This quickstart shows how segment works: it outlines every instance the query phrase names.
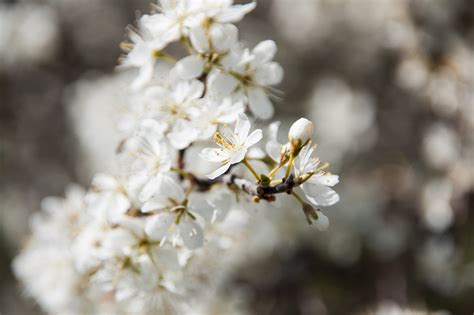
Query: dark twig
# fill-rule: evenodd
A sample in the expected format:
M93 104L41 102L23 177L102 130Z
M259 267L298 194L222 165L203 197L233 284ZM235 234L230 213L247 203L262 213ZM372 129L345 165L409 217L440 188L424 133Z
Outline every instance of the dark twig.
M225 174L215 179L200 178L190 174L188 176L195 185L199 191L207 191L214 185L218 183L236 187L242 191L252 196L271 201L275 199L273 195L281 193L291 193L292 189L302 184L308 178L304 176L295 177L292 173L287 179L276 180L276 182L267 186L263 185L260 183L241 178L233 174Z

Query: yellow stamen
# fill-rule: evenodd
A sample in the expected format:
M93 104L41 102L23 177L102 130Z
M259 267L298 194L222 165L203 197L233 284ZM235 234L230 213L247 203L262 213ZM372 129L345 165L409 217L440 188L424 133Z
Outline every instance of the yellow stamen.
M220 146L232 151L234 151L236 148L236 144L231 141L225 137L220 135L220 133L219 132L215 132L213 137L216 144L220 145Z

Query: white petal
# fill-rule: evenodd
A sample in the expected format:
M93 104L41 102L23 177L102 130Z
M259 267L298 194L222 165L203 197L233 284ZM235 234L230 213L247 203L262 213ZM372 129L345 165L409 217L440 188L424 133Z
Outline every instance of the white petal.
M98 189L103 191L106 190L114 190L119 186L115 177L107 174L101 174L103 173L99 174L98 174L93 178L92 185L93 186Z
M252 1L252 2L246 4L234 5L230 7L220 11L214 18L215 20L220 22L222 23L233 22L237 22L241 20L245 14L246 14L254 9L256 5L256 2Z
M251 159L264 159L266 155L265 151L258 147L252 147L251 149L250 147L247 153L247 157Z
M131 86L132 90L136 91L143 87L151 80L153 76L154 68L156 61L150 61L140 67L138 75L134 80Z
M261 85L267 86L279 84L282 81L284 73L283 69L280 64L275 62L271 62L260 66L259 65L254 75L254 81Z
M167 197L168 198L172 198L176 201L180 203L181 202L185 199L185 193L182 187L172 178L168 176L163 176L162 183L161 194Z
M231 103L223 108L219 108L219 111L221 111L221 114L217 117L217 121L220 123L225 124L229 124L235 122L238 118L239 114L243 113L245 109L245 108L242 102L237 102L233 104Z
M169 213L162 213L153 216L147 220L145 227L145 232L151 240L161 240L168 232L170 227L173 223L175 219L175 216Z
M233 196L229 193L226 191L221 192L216 198L212 199L210 202L213 206L215 208L215 212L214 216L213 221L218 222L224 220L232 206L234 201L234 196Z
M277 50L277 46L273 40L265 40L256 45L252 51L252 52L256 57L256 61L259 63L263 63L268 62L273 59L275 55Z
M182 237L184 245L189 249L197 249L203 245L204 237L202 228L195 222L190 219L186 219L179 223L180 236Z
M248 147L247 148L257 143L263 138L263 134L261 129L256 129L248 136L244 143L244 147Z
M332 186L336 185L339 181L339 176L337 175L313 175L308 181L308 183L317 184L328 186L332 187Z
M197 51L201 53L210 51L209 50L209 44L208 37L207 37L205 29L202 27L195 27L197 28L193 28L190 32L190 40L192 45Z
M248 90L248 95L249 107L252 113L257 117L261 119L268 119L272 117L274 112L273 106L268 97L263 89L259 88L252 88Z
M340 198L338 194L332 189L326 186L313 184L306 182L308 183L302 184L302 188L306 195L309 200L313 203L318 206L330 206L338 202Z
M238 31L237 27L231 24L215 24L210 30L210 35L212 39L213 48L219 52L223 52L227 51L236 44L238 36Z
M144 186L141 191L139 195L139 200L142 202L149 200L152 196L160 193L160 187L162 183L161 175L149 179Z
M231 164L232 163L227 163L225 164L217 169L217 170L206 176L209 178L212 179L216 178L221 175L225 173L229 168Z
M157 196L150 199L143 204L141 208L141 211L145 213L151 212L157 210L162 209L168 206L168 203L166 199L161 197L160 197Z
M247 149L245 148L243 148L232 155L230 163L233 164L239 163L240 162L245 158L247 151Z
M204 159L211 162L222 162L222 161L227 159L228 158L223 150L218 148L205 148L200 152L200 156Z
M276 141L275 140L271 140L266 143L266 147L265 148L267 153L275 162L279 162L280 160L280 156L282 148L282 145Z
M243 144L245 141L249 133L251 125L249 120L247 116L244 113L240 113L238 117L234 131L234 133L237 138L239 142L239 144Z
M277 138L279 127L281 123L280 121L275 121L271 123L268 128L269 137L272 139L277 140Z
M203 93L205 88L204 83L198 80L191 80L189 86L188 95L187 99L195 100L201 97Z
M209 93L212 95L219 97L225 97L231 94L234 90L238 83L237 79L228 74L224 74L216 70L210 73L208 77Z
M174 148L179 150L187 148L192 142L196 140L199 134L195 127L191 125L191 122L182 119L178 119L173 125L171 130L168 134L167 137L171 144Z
M188 207L190 208L192 213L196 213L198 214L208 222L210 222L213 216L214 209L211 205L205 198L202 194L191 194L189 198L189 205Z
M130 209L131 204L128 198L122 194L115 194L113 201L109 206L110 207L108 210L109 219L113 221L114 220L121 217L124 214Z
M193 79L198 77L202 74L204 67L204 61L196 56L192 55L184 58L178 61L175 66L178 74L182 79L188 80Z
M321 231L326 231L329 226L329 220L327 216L325 215L320 211L317 212L318 218L315 222L314 220L313 223L318 230Z

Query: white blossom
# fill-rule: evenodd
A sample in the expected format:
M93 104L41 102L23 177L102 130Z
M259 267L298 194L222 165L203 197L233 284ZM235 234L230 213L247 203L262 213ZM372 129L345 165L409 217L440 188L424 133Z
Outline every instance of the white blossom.
M268 96L269 87L280 83L283 77L283 71L280 65L276 62L272 61L277 49L275 43L270 40L266 40L255 46L251 52L247 49L238 49L234 52L222 60L224 70L214 70L208 75L209 86L212 92L221 95L227 95L234 92L235 97L242 98L246 100L250 110L257 118L264 119L268 119L272 117L274 112L273 106Z
M290 130L288 143L282 144L277 141L278 123L270 124L265 151L256 144L264 137L261 129L252 130L246 111L250 111L256 119L269 119L275 111L269 97L273 93L272 86L282 81L283 69L273 60L277 49L273 40L263 41L250 50L238 41L238 29L234 24L255 7L255 2L234 5L232 0L161 0L153 12L138 19L136 31L129 31L130 43L122 44L127 53L122 59L122 68L138 68L138 76L128 86L99 84L98 90L107 89L107 93L92 93L86 103L103 102L113 100L116 138L110 145L116 152L116 161L106 160L107 165L118 166L95 175L87 193L74 185L66 191L66 198L48 197L42 203L42 210L31 218L32 236L24 250L14 261L14 271L25 285L27 293L35 298L44 310L53 314L188 314L212 312L233 312L239 307L233 303L220 303L214 294L232 269L253 251L264 251L278 242L280 235L273 223L282 216L278 212L300 203L308 221L321 231L329 227L329 218L298 195L301 189L314 206L329 206L339 201L339 196L332 188L339 180L338 176L330 174L313 154L311 145L312 123L301 117ZM275 190L296 176L306 177L306 181L284 191ZM99 143L89 129L82 142ZM167 45L184 45L183 54L171 55L168 51L181 51ZM91 106L87 106L89 116L102 115ZM248 180L243 165L254 175L255 181ZM108 97L116 90L120 90L120 97ZM212 137L217 147L208 147ZM80 128L90 128L85 122ZM83 94L91 89L81 89Z
M112 222L118 219L129 210L132 204L130 198L127 193L126 184L123 179L107 174L97 174L94 178L92 184L93 190L85 198L88 207L88 211L91 215L103 220Z
M296 176L310 172L316 172L315 174L308 179L301 187L309 201L317 206L331 206L339 201L339 196L331 187L335 185L339 182L339 176L322 172L317 172L319 166L320 166L321 161L312 155L316 147L312 147L310 142L301 150L295 163L295 168Z
M222 165L215 171L207 176L212 179L221 175L227 171L231 165L241 162L245 158L248 148L260 141L263 136L262 132L259 128L249 134L251 125L248 119L244 114L240 114L233 132L228 129L224 129L221 133L217 132L214 136L215 141L219 148L207 148L201 151L201 157L211 162L218 162Z

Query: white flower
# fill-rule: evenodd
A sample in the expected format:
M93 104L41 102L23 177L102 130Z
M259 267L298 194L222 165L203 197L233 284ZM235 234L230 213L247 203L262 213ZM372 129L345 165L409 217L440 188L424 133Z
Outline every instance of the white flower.
M283 77L283 68L277 63L272 61L277 49L276 44L269 39L258 44L251 52L247 49L233 51L231 54L222 60L225 71L215 70L210 72L208 80L209 87L212 93L223 95L236 94L236 97L243 97L247 101L249 108L254 115L261 119L268 119L272 117L274 112L273 106L267 95L268 86L279 84Z
M192 29L190 33L190 40L197 54L188 56L182 59L176 63L176 70L179 76L184 79L192 79L201 76L205 68L206 64L212 65L220 63L220 59L226 55L231 48L235 46L237 42L238 30L233 24L213 24L207 28L202 26Z
M127 193L125 182L120 178L105 174L97 174L94 178L92 184L92 191L86 195L85 199L88 206L88 212L93 216L101 220L113 222L121 218L130 208L132 204Z
M206 20L215 23L227 23L238 22L246 14L255 8L255 2L241 5L233 5L233 1L225 0L183 0L179 1L167 0L161 0L159 6L160 12L152 15L144 15L140 20L140 26L150 33L150 34L166 44L177 40L182 36L188 36L189 30L203 24Z
M172 82L171 86L167 87L156 86L147 90L147 96L150 101L150 116L157 120L162 126L165 126L165 133L168 140L173 147L177 149L183 149L189 146L193 141L197 139L199 132L196 128L192 119L192 108L196 106L195 103L202 95L204 91L204 87L203 83L197 80L185 81Z
M251 125L246 115L244 114L240 114L233 132L225 128L222 135L217 132L214 137L215 141L219 148L207 148L201 151L201 157L211 162L218 162L222 164L222 166L212 173L207 176L212 179L221 175L227 171L231 165L241 162L245 158L248 148L260 141L262 138L262 131L258 129L249 134Z
M313 132L313 126L312 122L305 118L301 118L292 124L292 125L289 131L288 136L289 141L294 145L297 145L300 141L299 145L304 145L311 139Z
M139 68L139 74L133 82L131 88L136 90L142 87L151 80L154 72L154 68L160 54L160 50L164 47L163 41L151 39L145 36L141 36L136 33L132 32L129 35L132 42L131 44L123 44L124 48L128 53L122 61L122 67L134 67Z
M330 188L339 182L339 176L326 173L321 171L310 177L301 187L307 198L310 202L317 206L331 206L339 201L339 195L334 190ZM320 165L320 160L312 156L315 148L311 146L311 141L306 146L302 148L295 162L295 172L297 176L316 171Z
M130 191L138 192L139 200L143 201L147 199L150 191L154 191L155 187L159 181L161 176L165 175L170 171L172 164L172 159L167 145L163 140L163 132L164 126L153 119L147 119L142 122L141 127L137 135L126 143L126 152L124 158L124 164L128 166L130 174L127 185Z
M168 239L175 245L180 239L186 247L190 249L195 249L202 246L204 239L202 227L196 221L197 219L195 215L198 213L212 213L212 206L208 203L196 202L192 199L188 199L182 187L170 177L163 176L155 194L143 205L142 211L146 213L158 212L158 214L154 215L147 219L145 230L147 235L153 240L158 240L163 245Z
M199 139L206 140L210 138L217 130L219 124L232 124L237 120L240 114L244 113L244 107L242 102L232 102L231 98L226 98L221 100L210 97L206 97L197 101L196 104L197 106L193 109L195 125L200 131Z

